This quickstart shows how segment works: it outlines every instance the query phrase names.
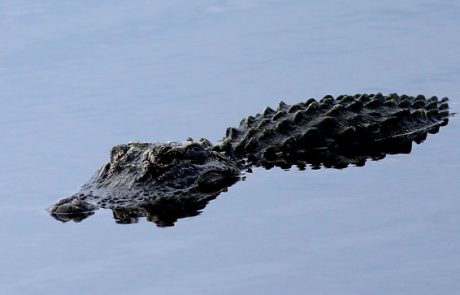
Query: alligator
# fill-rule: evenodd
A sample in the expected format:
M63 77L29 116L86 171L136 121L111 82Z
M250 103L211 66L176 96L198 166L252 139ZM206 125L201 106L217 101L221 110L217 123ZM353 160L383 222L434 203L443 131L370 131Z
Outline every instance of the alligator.
M292 105L281 102L276 110L268 107L262 113L243 119L238 127L227 128L225 137L216 145L203 138L197 141L190 138L184 142L150 143L132 142L115 146L110 150L110 161L101 167L91 179L75 194L56 203L47 209L53 217L64 222L72 220L78 222L91 215L99 208L111 209L117 223L134 223L142 216L160 226L171 226L179 218L198 215L207 203L241 179L254 167L272 168L277 167L287 169L295 165L300 169L336 168L341 169L350 165L363 166L368 159L379 160L388 154L409 153L413 142L420 143L426 139L428 133L437 133L441 126L447 125L450 115L447 97L439 99L435 96L428 98L422 95L413 96L392 94L386 95L371 94L341 95L335 98L329 94L319 100L312 99Z

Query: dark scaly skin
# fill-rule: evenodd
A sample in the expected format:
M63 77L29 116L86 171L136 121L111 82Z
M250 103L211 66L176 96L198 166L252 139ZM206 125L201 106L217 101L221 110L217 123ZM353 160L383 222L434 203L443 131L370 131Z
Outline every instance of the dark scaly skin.
M341 156L334 164L340 168L349 164L357 164L362 161L357 156L370 157L377 156L381 153L399 153L404 151L412 140L421 140L429 133L436 133L440 126L447 124L448 114L447 97L439 101L436 97L427 99L421 95L414 97L393 95L365 95L340 96L335 99L328 95L319 101L313 99L293 105L287 105L281 102L276 110L267 107L264 112L242 120L239 128L227 128L227 134L222 143L216 150L224 151L231 156L238 158L246 157L252 165L271 167L276 165L285 167L294 164L303 165L306 159L314 162L314 158Z
M435 133L448 122L449 115L447 98L411 96L391 94L386 97L379 93L368 95L340 96L335 99L331 96L326 96L319 101L312 99L291 106L281 102L276 110L266 108L263 113L243 119L238 128L228 128L226 136L219 145L213 146L206 138L196 142L189 140L184 143L130 143L112 148L109 162L99 169L96 174L77 194L58 202L49 208L49 212L57 219L63 221L79 221L91 215L99 208L112 209L116 221L120 223L136 222L139 217L144 217L160 226L170 226L179 218L197 215L209 201L240 179L242 171L253 166L290 168L294 164L303 170L308 164L313 168L328 167L343 168L351 164L362 166L367 159L382 159L386 154L409 153L413 142L421 143L429 133Z
M80 191L68 198L59 201L48 209L52 216L61 221L79 221L87 217L100 208L113 209L115 219L121 223L126 223L130 216L135 213L139 216L151 216L152 221L158 219L154 216L177 215L177 218L196 215L196 212L189 212L191 207L204 208L205 204L238 180L242 166L240 162L230 159L219 153L211 150L211 145L206 139L199 142L188 141L184 143L131 143L113 147L110 154L110 161L101 167L87 184L83 185ZM164 217L159 219L158 224L169 224L175 221L161 221L169 219Z

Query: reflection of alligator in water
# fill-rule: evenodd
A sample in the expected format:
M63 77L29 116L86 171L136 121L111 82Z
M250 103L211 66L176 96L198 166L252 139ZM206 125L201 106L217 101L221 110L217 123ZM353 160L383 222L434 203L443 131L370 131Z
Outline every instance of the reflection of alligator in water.
M409 153L413 142L421 143L429 133L437 133L440 126L447 125L449 115L447 98L432 97L428 99L421 95L415 97L392 94L385 96L379 93L337 97L327 96L319 101L312 99L291 106L281 102L276 110L267 107L263 113L243 119L238 128L228 128L225 137L220 144L213 146L206 138L196 142L190 139L183 143L130 143L116 146L111 150L110 159L79 192L68 198L59 201L48 209L51 215L61 221L79 221L91 215L99 208L111 208L118 223L133 223L143 216L160 226L170 226L179 218L194 216L219 194L240 179L241 173L252 166L290 168L293 164L303 169L308 165L314 169L322 167L344 168L351 164L361 166L369 159L382 159L386 154Z

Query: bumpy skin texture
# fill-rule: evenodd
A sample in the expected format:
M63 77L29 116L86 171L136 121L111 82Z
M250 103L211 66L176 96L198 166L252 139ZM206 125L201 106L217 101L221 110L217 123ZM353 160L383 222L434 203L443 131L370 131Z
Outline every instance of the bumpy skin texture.
M243 119L238 128L228 128L226 135L219 145L214 146L207 140L164 143L132 143L116 146L111 150L110 159L77 194L59 201L48 209L51 215L61 221L79 221L91 215L99 208L111 208L118 223L135 223L139 217L144 217L160 226L170 226L179 218L197 215L209 201L240 179L242 171L253 166L290 168L293 164L303 169L308 165L314 169L322 167L344 168L350 164L362 166L367 159L382 159L386 154L409 153L413 142L421 143L429 133L437 133L440 126L447 125L449 115L447 97L440 100L436 97L426 98L421 95L415 97L404 95L391 94L387 96L379 94L341 95L335 99L331 96L326 96L319 101L312 99L293 105L287 105L281 101L276 111L267 107L263 113Z
M177 218L196 215L196 212L188 212L190 207L202 208L206 203L239 179L242 167L239 161L234 161L210 149L211 145L207 140L200 142L188 141L184 143L131 143L113 147L110 154L110 162L102 166L88 183L84 185L78 193L51 206L48 210L56 219L66 222L70 220L79 221L91 215L97 208L108 208L114 210L114 218L121 223L126 223L126 216L131 216L135 211L138 216L149 216L155 221L157 216L176 214ZM158 221L158 225L171 223L167 217ZM169 210L168 206L180 211ZM165 210L171 213L166 215Z
M312 99L291 106L281 102L276 110L267 107L262 114L247 117L241 121L239 128L228 128L226 136L221 145L214 148L236 158L245 157L251 164L269 168L275 166L288 167L293 164L301 166L307 163L321 165L329 163L332 167L342 168L350 164L359 164L367 157L380 158L382 154L407 152L412 140L420 141L424 139L427 133L436 133L441 125L446 125L449 116L447 98L439 100L436 96L428 99L421 95L416 97L393 94L386 96L379 94L365 94L352 96L344 95L338 97L326 96L318 102Z

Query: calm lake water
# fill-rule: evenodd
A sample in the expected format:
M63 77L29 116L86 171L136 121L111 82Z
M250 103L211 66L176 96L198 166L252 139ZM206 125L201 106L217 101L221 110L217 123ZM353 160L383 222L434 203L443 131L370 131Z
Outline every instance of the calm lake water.
M237 125L242 117L262 111L265 106L275 106L280 99L292 104L312 97L369 92L420 94L450 97L451 111L459 111L460 93L460 3L453 1L306 1L248 0L148 1L31 1L5 0L0 3L0 127L1 143L0 206L0 294L383 294L458 294L460 287L460 154L459 119L453 116L448 126L406 155L390 156L361 168L306 170L257 169L209 204L200 216L179 220L174 227L160 228L145 220L129 225L116 224L109 210L102 210L80 223L59 223L44 211L52 203L77 191L107 159L111 146L130 141L163 141L205 137L215 142L222 138L226 127Z

